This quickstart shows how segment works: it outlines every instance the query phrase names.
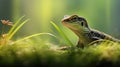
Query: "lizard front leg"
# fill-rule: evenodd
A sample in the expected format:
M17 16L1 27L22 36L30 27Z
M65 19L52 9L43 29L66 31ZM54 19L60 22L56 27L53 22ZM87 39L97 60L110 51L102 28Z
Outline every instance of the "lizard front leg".
M81 40L79 40L76 46L76 47L80 48L84 48L84 44L79 41Z

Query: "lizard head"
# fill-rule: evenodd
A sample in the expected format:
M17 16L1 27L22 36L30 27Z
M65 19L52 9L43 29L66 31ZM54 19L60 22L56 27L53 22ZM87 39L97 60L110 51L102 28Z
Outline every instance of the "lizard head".
M79 33L77 34L82 33L90 32L90 30L87 23L86 19L82 17L80 17L76 15L71 15L73 16L65 16L62 20L62 24L70 29L76 33Z

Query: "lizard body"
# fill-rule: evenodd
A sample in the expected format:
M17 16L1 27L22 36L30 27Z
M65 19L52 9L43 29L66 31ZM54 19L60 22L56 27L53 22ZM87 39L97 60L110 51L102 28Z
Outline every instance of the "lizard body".
M79 37L79 41L78 42L77 47L83 47L88 44L96 40L98 40L103 39L112 41L116 42L120 42L120 40L117 39L109 35L99 31L92 29L89 27L87 22L85 18L77 16L78 15L71 15L73 16L68 16L63 18L62 20L62 24L70 29Z

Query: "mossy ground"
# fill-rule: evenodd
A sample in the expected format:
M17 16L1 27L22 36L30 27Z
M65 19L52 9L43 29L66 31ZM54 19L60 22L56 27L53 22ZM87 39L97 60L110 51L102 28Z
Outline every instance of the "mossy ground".
M107 42L99 44L96 46L94 45L83 48L85 49L78 48L66 50L58 50L58 48L61 48L52 44L48 42L49 43L45 42L45 44L43 41L27 40L26 41L22 41L11 45L10 44L6 45L1 45L0 48L0 67L39 67L37 66L44 67L119 67L120 65L120 45L119 43Z

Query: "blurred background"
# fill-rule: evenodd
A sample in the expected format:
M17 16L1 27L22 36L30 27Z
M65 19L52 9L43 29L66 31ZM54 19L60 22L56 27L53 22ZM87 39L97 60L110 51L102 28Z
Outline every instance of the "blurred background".
M75 34L61 24L61 19L62 19L64 15L71 15L76 14L80 16L82 16L86 18L90 27L104 32L109 34L115 37L120 39L120 4L120 0L0 0L0 20L4 19L9 20L13 22L17 20L22 16L24 15L27 16L25 17L30 19L30 21L23 26L18 32L16 35L16 37L24 36L36 33L43 32L50 32L58 36L58 37L62 37L59 34L50 23L50 21L52 21L56 23L65 33L71 40L71 41L76 42L77 38ZM2 26L2 25L0 22L0 30Z

